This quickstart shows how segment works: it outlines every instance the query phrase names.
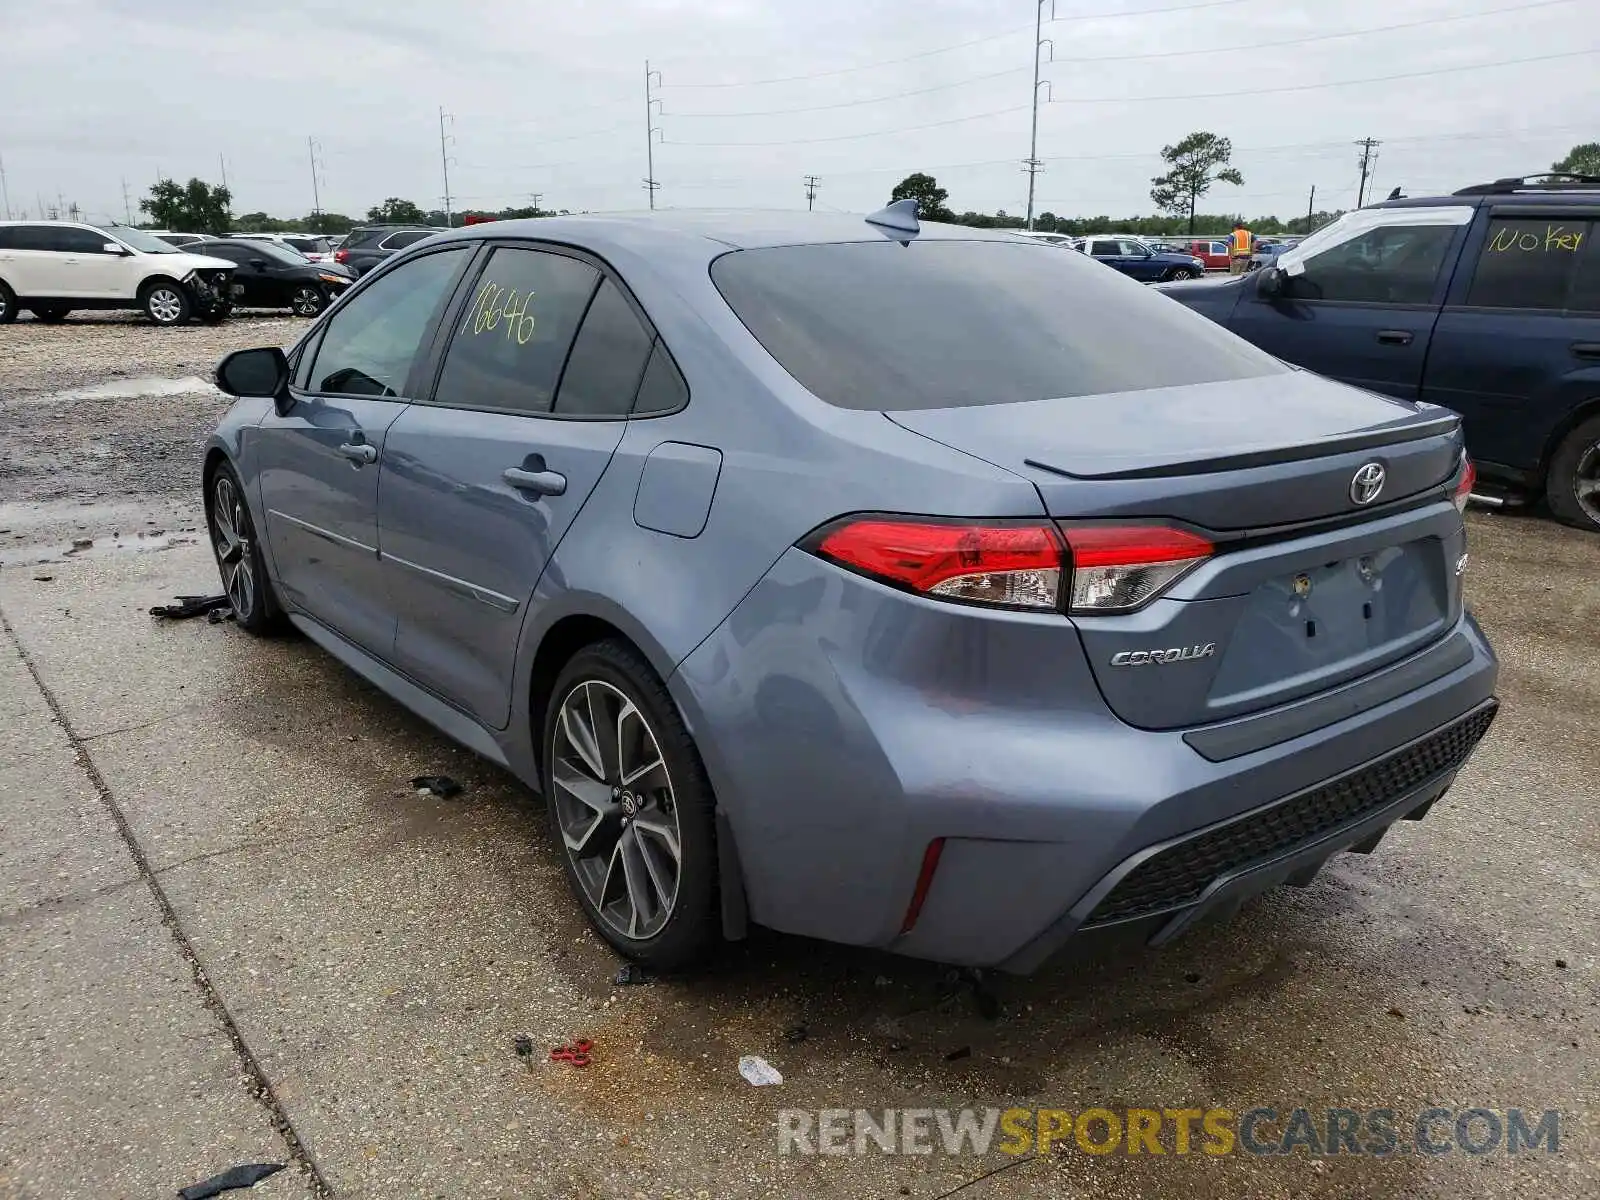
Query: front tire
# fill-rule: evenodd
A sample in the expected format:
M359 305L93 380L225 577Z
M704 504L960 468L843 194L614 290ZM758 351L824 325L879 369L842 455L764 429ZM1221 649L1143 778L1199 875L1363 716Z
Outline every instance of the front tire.
M192 305L186 290L179 284L164 280L159 280L146 285L140 296L141 306L149 319L157 325L166 327L182 325L188 321L192 311Z
M621 640L606 640L581 649L560 673L549 701L541 740L543 781L551 830L564 858L569 883L594 929L624 956L663 972L683 968L705 955L716 937L716 854L712 792L693 741L659 677L635 649Z
M1591 417L1570 431L1552 458L1546 478L1546 497L1551 512L1564 523L1593 532L1600 532L1600 417Z
M239 479L230 465L222 464L211 475L206 488L206 508L208 528L222 583L233 610L236 623L247 631L258 636L267 636L283 627L283 617L269 582L261 549Z
M307 284L298 287L291 297L290 306L295 315L309 318L316 317L325 306L325 297L319 288Z
M33 306L29 310L35 318L42 323L57 324L65 320L70 310L61 306Z

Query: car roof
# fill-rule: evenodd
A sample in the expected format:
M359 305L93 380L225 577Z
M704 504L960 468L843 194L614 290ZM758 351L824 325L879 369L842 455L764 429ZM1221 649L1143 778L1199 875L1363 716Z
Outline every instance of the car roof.
M1442 196L1404 197L1371 204L1365 207L1378 209L1447 206L1480 207L1484 205L1519 204L1535 204L1541 207L1581 207L1594 208L1600 205L1600 188L1593 190L1552 190L1529 188L1499 192L1463 194L1457 193Z
M474 240L500 238L523 238L572 242L598 249L615 244L642 250L650 243L680 246L698 241L708 250L716 248L750 249L768 247L882 240L892 233L868 223L865 216L842 214L690 210L671 210L654 212L578 215L488 222L440 232L441 239ZM1024 241L1012 232L924 222L916 240Z

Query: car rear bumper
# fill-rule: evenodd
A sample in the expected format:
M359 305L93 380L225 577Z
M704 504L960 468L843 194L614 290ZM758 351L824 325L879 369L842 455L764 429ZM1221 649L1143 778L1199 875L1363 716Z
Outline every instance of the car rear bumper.
M1336 850L1366 847L1394 821L1424 809L1443 792L1493 716L1496 659L1470 615L1418 660L1438 652L1428 669L1402 663L1407 690L1377 686L1363 706L1311 696L1316 720L1295 719L1294 704L1266 715L1258 728L1202 744L1212 758L1184 739L1197 730L1141 731L1114 718L1100 696L1075 628L1062 616L982 611L905 595L792 550L668 681L692 727L736 845L750 919L777 929L952 963L1029 972L1075 937L1114 933L1160 943L1283 878L1305 879ZM943 850L916 922L903 929L927 849L938 838ZM1136 888L1186 862L1184 888L1148 891L1151 903L1128 903Z

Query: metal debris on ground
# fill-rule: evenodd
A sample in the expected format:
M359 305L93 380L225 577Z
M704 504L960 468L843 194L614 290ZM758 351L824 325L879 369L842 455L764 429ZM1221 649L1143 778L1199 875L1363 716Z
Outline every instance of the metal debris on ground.
M534 1044L532 1038L524 1034L516 1034L513 1040L514 1051L519 1057L528 1058L533 1054Z
M284 1163L255 1163L236 1166L202 1181L178 1190L177 1194L181 1200L205 1200L226 1191L253 1187L258 1182L284 1169L288 1165Z
M178 596L176 604L154 606L149 611L152 616L173 620L183 620L207 614L222 609L232 609L227 594L209 596Z
M641 965L629 963L623 966L616 974L613 981L615 986L640 986L652 983L653 979Z
M780 1072L760 1056L747 1055L740 1058L737 1065L740 1073L753 1087L781 1085L784 1079Z
M551 1062L565 1062L576 1068L587 1067L590 1063L593 1044L589 1039L577 1039L569 1045L555 1046L550 1052Z
M440 798L448 799L460 794L463 790L462 785L447 775L425 775L412 778L411 785L419 794L427 793Z

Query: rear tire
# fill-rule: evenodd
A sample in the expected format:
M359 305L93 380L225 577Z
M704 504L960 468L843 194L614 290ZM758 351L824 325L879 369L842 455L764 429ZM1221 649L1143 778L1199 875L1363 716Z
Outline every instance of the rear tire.
M158 280L145 285L140 294L140 304L149 319L155 324L168 327L181 325L187 322L192 312L192 305L186 290L179 284L165 280Z
M54 324L60 323L65 320L70 310L60 306L35 306L28 309L37 320L43 323Z
M707 954L717 934L717 867L712 792L694 743L662 682L636 649L621 640L605 640L580 649L560 672L548 701L541 739L542 780L553 838L565 864L568 881L593 928L622 955L658 970L671 971L688 966Z
M8 324L15 320L17 313L17 302L15 294L4 282L0 280L0 325Z
M1564 523L1593 532L1600 532L1600 417L1590 417L1569 432L1551 459L1546 478L1546 499L1552 514Z

